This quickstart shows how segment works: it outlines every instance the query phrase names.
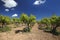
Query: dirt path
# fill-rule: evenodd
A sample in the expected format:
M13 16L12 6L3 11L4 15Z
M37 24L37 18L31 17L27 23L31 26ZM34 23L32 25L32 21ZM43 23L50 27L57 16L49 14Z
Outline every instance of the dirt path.
M38 25L36 24L35 24L32 29L30 33L21 33L15 34L15 30L23 29L21 28L23 27L18 27L11 30L13 31L2 33L0 33L0 40L59 40L57 37L52 35L53 34L42 32L44 31L40 30L37 29Z

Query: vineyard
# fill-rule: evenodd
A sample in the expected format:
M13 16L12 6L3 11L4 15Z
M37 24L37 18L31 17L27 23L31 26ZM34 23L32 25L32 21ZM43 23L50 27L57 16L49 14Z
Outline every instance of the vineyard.
M0 40L60 40L60 16L52 15L52 16L48 18L48 16L46 19L46 17L39 20L40 21L36 20L36 16L31 14L30 16L26 15L28 14L22 13L19 18L15 17L10 18L10 17L2 15L0 15Z

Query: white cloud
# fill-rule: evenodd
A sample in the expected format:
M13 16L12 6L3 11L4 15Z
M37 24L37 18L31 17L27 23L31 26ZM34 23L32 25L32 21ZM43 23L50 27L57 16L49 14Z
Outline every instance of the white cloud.
M15 6L17 6L17 2L16 2L13 0L2 0L2 2L6 3L3 5L7 8L17 7Z
M47 1L45 0L37 0L32 4L37 5L43 4Z
M12 17L17 17L19 15L17 14L13 14Z
M10 9L6 9L4 10L8 12L9 10Z
M39 1L35 1L34 4L35 5L39 5L40 4Z

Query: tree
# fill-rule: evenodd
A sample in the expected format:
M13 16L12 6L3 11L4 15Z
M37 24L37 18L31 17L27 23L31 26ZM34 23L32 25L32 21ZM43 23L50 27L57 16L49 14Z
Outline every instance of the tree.
M29 23L29 19L28 15L23 13L22 15L21 13L20 20L21 22L27 24L27 28L26 26L23 30L25 32L30 32Z
M30 32L31 27L31 23L33 26L36 21L36 17L34 15L30 15L30 17L26 14L22 13L24 14L21 14L20 19L20 21L28 25L27 26L27 27L23 29L25 32Z
M14 17L13 19L12 17L12 22L15 23L20 23L20 22L19 18Z
M44 18L40 21L42 24L46 24L47 27L49 27L51 22L50 23L50 19L46 18Z
M36 20L36 17L35 16L31 14L29 18L29 23L27 23L31 25L30 26L35 24Z
M55 15L53 15L50 20L51 20L51 24L53 27L52 28L52 32L55 33L56 32L56 28L60 26L60 17L59 17Z
M29 19L28 15L23 13L22 15L21 13L20 20L21 22L26 23L27 23Z
M15 18L12 18L11 22L12 20L12 24L13 22L17 27L20 23L20 22L19 18L13 17Z
M23 13L20 17L20 20L25 23L29 26L29 24L32 24L30 23L34 24L36 21L36 17L34 15L30 15L30 17L27 17L29 16Z
M4 27L4 25L8 24L10 22L10 18L6 16L0 15L0 22L2 23L2 27Z

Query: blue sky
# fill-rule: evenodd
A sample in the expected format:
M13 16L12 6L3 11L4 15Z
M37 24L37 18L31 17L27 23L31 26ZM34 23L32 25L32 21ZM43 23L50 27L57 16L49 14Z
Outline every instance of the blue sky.
M14 18L14 16L19 17L22 13L26 13L28 15L32 14L36 16L37 17L37 21L38 20L45 17L49 17L53 15L53 14L57 14L55 15L60 16L60 0L8 0L10 1L4 0L0 0L0 14L5 15L11 17L13 16Z

